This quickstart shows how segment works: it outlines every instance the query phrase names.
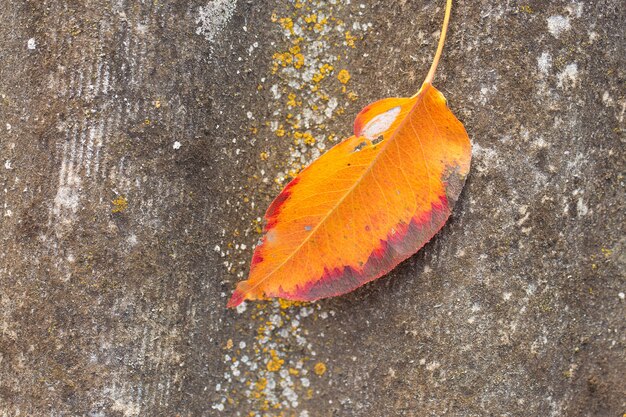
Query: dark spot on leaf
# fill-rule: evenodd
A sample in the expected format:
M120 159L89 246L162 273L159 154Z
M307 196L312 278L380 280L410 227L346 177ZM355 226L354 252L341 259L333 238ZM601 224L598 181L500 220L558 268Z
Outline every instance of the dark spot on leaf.
M368 145L368 142L364 141L360 143L354 148L353 152L357 152L361 150L366 146Z

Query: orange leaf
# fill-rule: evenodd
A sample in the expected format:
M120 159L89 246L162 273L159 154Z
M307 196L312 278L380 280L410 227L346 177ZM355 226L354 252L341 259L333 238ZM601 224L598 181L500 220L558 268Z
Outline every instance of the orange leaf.
M470 167L471 145L465 129L447 107L445 97L431 84L443 45L451 4L448 0L441 39L431 70L419 92L411 98L391 98L380 100L364 108L355 120L354 135L335 146L305 169L283 189L267 210L265 236L255 250L248 280L240 282L227 306L234 307L245 300L279 297L294 300L314 300L343 294L385 274L418 250L436 234L445 223L460 193Z

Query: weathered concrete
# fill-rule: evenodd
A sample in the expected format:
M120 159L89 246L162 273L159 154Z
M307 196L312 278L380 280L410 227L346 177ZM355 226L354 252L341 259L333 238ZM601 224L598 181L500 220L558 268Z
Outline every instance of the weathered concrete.
M391 95L412 95L427 71L436 44L444 1L314 2L299 8L288 0L140 1L4 1L0 10L0 235L0 416L77 415L109 416L158 415L412 416L439 415L617 416L626 411L624 299L626 270L624 198L625 18L621 1L465 1L455 6L450 35L436 83L467 128L475 148L472 172L451 221L427 247L388 276L349 295L309 305L251 304L237 312L225 310L226 297L245 273L265 207L289 175L333 143L331 135L348 136L353 116L368 102Z

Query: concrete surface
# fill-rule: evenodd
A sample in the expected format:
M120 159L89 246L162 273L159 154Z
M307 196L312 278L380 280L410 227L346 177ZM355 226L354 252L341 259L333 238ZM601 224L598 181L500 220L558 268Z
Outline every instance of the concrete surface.
M475 147L472 172L451 221L426 248L387 276L347 296L307 305L274 302L249 304L235 312L224 309L227 297L245 273L266 206L289 176L350 131L353 118L366 103L388 96L414 94L427 71L436 45L445 1L173 0L3 1L0 17L0 416L620 416L626 411L624 298L626 269L624 197L625 13L621 1L459 1L454 8L450 35L435 83L466 126Z

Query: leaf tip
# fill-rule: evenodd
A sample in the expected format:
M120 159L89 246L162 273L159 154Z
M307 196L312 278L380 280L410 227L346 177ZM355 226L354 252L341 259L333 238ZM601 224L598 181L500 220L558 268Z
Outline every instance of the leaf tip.
M238 306L244 302L245 300L262 299L264 298L262 293L257 293L254 287L249 285L248 281L242 281L238 283L236 288L227 304L227 308L233 308Z
M247 281L243 281L238 283L236 288L227 304L227 308L234 308L238 306L244 302L247 297L248 289L248 285Z
M245 300L245 296L243 292L242 292L237 289L233 294L227 304L227 308L234 308L240 305Z

